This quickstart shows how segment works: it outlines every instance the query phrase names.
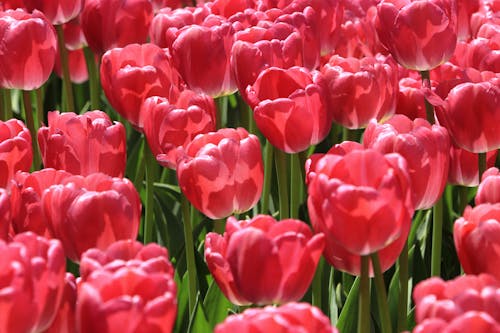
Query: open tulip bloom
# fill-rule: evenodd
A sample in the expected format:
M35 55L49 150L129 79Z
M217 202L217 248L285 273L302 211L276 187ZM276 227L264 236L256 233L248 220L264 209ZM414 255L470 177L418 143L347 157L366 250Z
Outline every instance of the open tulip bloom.
M0 333L500 333L500 27L500 0L0 0Z

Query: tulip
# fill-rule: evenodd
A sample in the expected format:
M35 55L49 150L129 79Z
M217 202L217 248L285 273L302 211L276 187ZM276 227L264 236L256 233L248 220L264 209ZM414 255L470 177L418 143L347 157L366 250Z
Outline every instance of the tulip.
M80 15L78 17L68 22L63 25L64 39L66 48L71 51L81 49L88 44L86 40L82 30L80 20Z
M311 72L301 67L292 67L288 69L283 69L275 67L270 67L261 72L252 86L247 87L247 95L254 112L254 118L259 129L272 145L288 153L294 153L302 151L324 139L330 130L332 116L327 107L321 80L321 74L315 70Z
M421 118L426 119L425 102L424 92L422 90L422 83L420 79L410 78L412 77L408 77L400 79L399 84L399 91L397 100L396 105L396 114L402 114L406 116L411 119Z
M4 189L0 188L0 240L8 240L8 234L11 224L11 210L10 197L8 192Z
M177 175L179 186L184 194L194 207L210 218L215 219L226 217L234 213L242 213L253 207L258 201L261 195L263 183L263 162L259 139L242 128L235 129L227 128L218 131L199 135L188 145L177 161Z
M239 91L244 94L247 87L253 84L262 70L269 67L289 68L295 66L302 66L313 69L318 61L318 55L316 51L305 39L297 28L290 24L282 22L278 23L272 23L263 21L257 26L248 28L235 34L235 40L231 54L231 64Z
M56 314L62 299L64 287L65 266L66 262L61 244L58 240L48 240L29 232L16 235L9 244L0 240L0 250L2 254L0 261L0 278L2 282L1 289L0 310L4 319L0 322L0 332L11 333L42 332L50 326Z
M412 186L412 195L415 209L427 209L432 207L441 196L448 179L450 140L446 129L438 125L430 125L426 119L418 118L413 121L403 115L395 115L383 124L370 123L363 136L364 147L376 149L385 154L394 152L398 153L406 159Z
M233 217L227 218L226 231L223 236L216 233L207 234L205 242L205 259L210 271L226 297L234 304L265 304L282 303L301 300L311 282L324 246L324 238L322 234L313 235L308 226L300 220L288 219L279 222L267 215L259 215L249 220L238 221Z
M78 84L85 83L88 79L88 71L87 67L84 53L83 49L78 49L69 51L68 50L69 73L71 82ZM61 79L63 75L60 58L59 55L56 59L54 70Z
M0 3L0 10L7 11L5 10L14 9L20 8L21 9L25 9L25 6L23 0L5 0Z
M5 12L0 12L0 34L2 37L2 42L0 45L0 87L11 89L33 90L38 88L44 84L48 79L52 71L54 65L57 49L57 42L55 30L42 13L36 10L31 14L19 9L17 10L9 10Z
M32 173L22 172L17 173L11 183L11 193L12 225L14 233L20 233L26 231L30 231L42 236L49 238L53 238L54 236L47 222L42 209L42 197L46 189L55 184L60 184L66 178L72 175L64 170L58 170L47 168Z
M397 257L403 246L408 234L414 207L411 196L410 178L408 174L406 162L401 155L394 153L385 155L373 149L365 149L359 144L346 141L341 145L337 145L324 155L312 156L306 165L308 186L308 207L312 225L316 231L324 233L326 238L325 257L335 268L359 275L360 263L360 256L365 256L379 251L382 270L389 268Z
M484 82L476 83L469 82L457 85L451 90L445 100L446 104L438 108L437 115L440 123L448 129L449 133L455 144L461 148L474 153L482 153L500 148L500 86L493 80ZM468 124L465 130L463 124ZM469 111L474 109L474 113Z
M478 155L459 148L452 144L450 151L450 167L448 175L448 183L455 185L459 185L471 187L479 186L478 156ZM487 168L494 167L498 151L494 150L486 153L487 159Z
M63 295L61 304L54 320L50 326L44 333L74 333L76 328L76 307L77 289L76 280L73 274L69 273L66 273L65 280Z
M132 44L124 47L112 49L103 55L100 70L102 87L111 105L119 113L138 129L142 129L143 121L140 111L141 105L146 98L152 96L163 96L173 103L177 100L179 92L179 77L177 72L172 66L166 51L153 44Z
M485 203L500 203L500 170L495 167L491 167L483 173L481 181L477 190L477 193L475 197L475 204L478 205Z
M307 303L289 303L279 307L268 306L264 308L247 309L243 313L227 317L223 323L217 325L214 332L216 333L245 332L292 332L315 333L338 333L337 329L331 326L329 319L317 308Z
M63 244L67 257L73 261L78 262L83 252L93 247L104 249L117 240L126 239L136 239L140 222L141 204L138 192L128 179L116 178L100 173L96 173L85 177L81 176L73 176L66 178L58 185L54 185L45 190L42 197L43 211L48 223L56 238L60 239Z
M167 249L154 243L150 243L146 245L134 240L121 240L111 244L108 248L101 250L92 248L83 253L80 264L80 275L83 281L89 280L94 272L99 272L104 271L115 272L124 266L138 268L147 272L153 273L162 272L174 278L174 271L168 257L168 253Z
M232 94L236 91L236 86L233 74L230 65L230 54L234 38L234 30L229 22L223 20L210 25L206 24L200 25L191 25L180 29L171 49L173 61L181 76L186 83L188 88L198 93L203 93L215 97Z
M107 114L101 111L93 111L78 115L70 112L62 113L56 112L48 112L48 127L41 127L38 132L38 140L43 161L45 167L65 170L73 174L86 176L97 172L101 172L114 177L123 177L126 165L126 137L125 128L120 122L112 122Z
M31 136L29 131L22 121L14 119L9 120L4 122L0 120L0 187L7 187L9 180L12 179L17 171L29 171L32 163L33 156L31 142Z
M89 46L95 54L101 55L111 49L124 47L131 43L146 43L149 28L153 15L152 3L148 0L86 0L81 15L81 26Z
M500 243L497 237L500 233L500 203L491 204L485 203L472 208L468 206L461 217L455 221L453 232L455 245L459 259L465 273L472 274L489 273L500 279L500 271L499 267L500 261L498 260L497 249ZM477 253L483 253L478 257Z
M392 115L395 111L398 92L398 82L396 66L393 60L380 55L376 57L366 57L360 60L355 58L344 58L334 55L321 69L327 88L325 92L329 107L332 111L334 121L345 127L352 129L364 128L374 118L379 121L386 119Z
M203 94L196 94L190 90L183 90L175 104L171 104L168 99L156 96L147 98L144 102L141 109L141 113L144 119L144 132L152 152L156 156L159 163L164 166L169 168L176 169L178 147L185 147L194 139L196 135L210 132L216 130L216 109L215 104L212 98Z
M440 278L434 277L423 281L416 285L413 295L416 306L416 314L415 318L418 325L413 332L459 332L465 329L472 332L497 332L500 328L500 312L498 311L499 293L500 284L493 276L486 274L461 276L449 281L444 281Z
M59 25L67 22L71 20L79 15L82 9L83 5L83 0L73 0L55 1L33 0L23 0L26 7L30 12L36 9L44 13L48 20L54 25Z
M380 41L391 54L398 63L407 68L420 71L425 71L433 69L448 60L453 54L457 41L457 0L383 0L377 6L377 16L375 24Z

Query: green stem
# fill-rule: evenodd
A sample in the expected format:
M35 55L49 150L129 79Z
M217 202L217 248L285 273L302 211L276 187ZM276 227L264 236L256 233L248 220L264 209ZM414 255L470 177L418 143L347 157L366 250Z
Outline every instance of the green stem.
M1 90L0 91L0 120L5 121L7 120L6 115L5 102L3 89Z
M290 197L290 217L295 219L299 218L299 209L301 194L303 190L303 184L301 172L301 167L298 154L291 154L290 157L290 170L291 174Z
M276 172L278 180L279 200L279 206L280 220L289 218L289 209L288 188L287 184L288 180L287 169L287 155L282 151L278 149L275 153Z
M225 231L225 219L218 219L213 221L213 232L215 232L222 235Z
M44 122L44 118L43 99L43 86L35 90L36 102L37 127L41 126Z
M4 100L4 104L5 108L4 111L5 119L8 120L13 118L12 110L12 106L11 93L9 89L1 89L3 93Z
M487 157L486 152L484 152L478 154L478 171L479 183L481 182L482 176L485 171L486 171L487 167Z
M343 127L343 141L352 141L357 142L358 139L356 130L352 130L345 127Z
M433 221L432 244L431 267L431 276L440 276L441 272L441 260L442 246L443 212L443 198L440 198L433 208Z
M272 174L273 158L274 148L270 142L266 141L264 156L264 180L262 193L261 198L262 203L261 204L261 214L268 214L269 210L269 204Z
M89 47L84 47L84 54L87 66L88 73L89 77L89 83L91 106L91 110L100 110L100 92L99 88L100 88L99 74L95 60L94 54Z
M426 118L430 124L434 124L435 122L434 111L434 107L429 103L427 99L425 99ZM420 71L420 73L422 80L422 85L430 87L430 73L427 69L427 71Z
M358 333L366 333L370 332L370 289L369 266L369 256L361 256L361 265L360 288L359 298L358 327Z
M35 125L35 122L33 118L33 109L31 105L31 95L29 91L23 90L23 97L24 111L26 119L26 125L30 131L31 135L31 142L33 149L33 170L39 170L41 162L40 153L38 150L38 145L36 140L37 136L38 129Z
M377 301L379 309L382 333L392 333L391 320L388 307L387 296L386 289L384 281L379 258L378 253L374 253L370 255L372 261L372 265L374 272L375 283L376 289Z
M156 178L156 169L157 167L156 160L147 143L145 141L144 148L144 152L146 160L146 197L145 208L144 241L145 244L153 242L154 208L154 182Z
M197 291L196 270L194 248L192 225L191 215L190 208L190 204L185 195L181 195L181 205L183 218L185 245L185 252L186 256L187 270L189 286L188 298L189 306L189 318L192 315L195 307Z
M63 76L63 86L66 96L67 105L66 106L66 111L71 112L75 112L73 92L71 83L69 67L68 51L65 45L63 27L62 25L56 25L55 27L57 32L59 52L60 54L61 64Z
M227 120L228 114L227 116L228 106L228 97L226 96L222 96L217 98L216 97L216 101L218 113L216 119L216 126L217 130L223 128L227 126Z
M399 275L400 287L399 300L398 313L397 332L402 332L407 330L407 320L408 298L408 282L409 276L408 267L409 263L408 250L408 242L406 242L403 248L398 260L399 266Z

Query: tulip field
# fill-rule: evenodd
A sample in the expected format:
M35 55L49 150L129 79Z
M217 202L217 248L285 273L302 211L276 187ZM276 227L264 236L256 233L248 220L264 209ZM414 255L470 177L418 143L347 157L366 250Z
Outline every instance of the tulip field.
M500 55L500 0L0 0L0 333L500 333Z

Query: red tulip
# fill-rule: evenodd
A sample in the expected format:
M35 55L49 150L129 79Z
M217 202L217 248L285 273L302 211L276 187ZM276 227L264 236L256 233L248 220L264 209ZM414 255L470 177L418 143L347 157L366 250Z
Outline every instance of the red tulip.
M410 78L412 77L408 77L400 79L399 84L399 91L397 100L396 105L396 114L402 114L406 116L411 119L421 118L426 119L425 100L424 93L421 88L422 88L422 83L420 79Z
M82 30L80 20L80 15L78 17L68 22L63 25L63 29L65 41L65 45L68 50L77 50L82 48L88 44L86 40Z
M0 242L0 251L2 255L0 261L0 279L2 283L0 287L1 295L0 308L3 318L0 322L0 331L12 333L41 332L48 328L54 319L62 299L64 287L64 280L66 264L63 250L61 244L58 240L48 240L30 232L16 235L10 243Z
M413 121L403 115L395 115L383 124L370 123L363 136L363 145L368 148L374 148L385 154L394 152L398 153L406 159L412 186L412 195L415 209L427 209L433 206L441 196L448 179L450 143L449 135L446 129L438 125L431 125L424 119L418 118Z
M275 67L270 67L261 72L253 85L248 87L246 92L254 112L254 118L259 129L272 145L288 153L294 153L302 151L313 145L322 141L330 131L332 116L326 105L320 72L315 71L311 72L301 67L292 67L288 69L283 69Z
M500 203L500 171L497 167L492 167L485 171L482 176L482 179L477 190L477 193L475 197L475 204L477 205L485 203Z
M70 273L66 273L65 280L63 295L61 304L54 320L50 326L44 333L74 333L76 329L76 309L77 287L75 277Z
M50 1L42 0L23 0L24 4L29 11L36 9L41 11L53 25L59 25L67 22L79 15L82 9L83 5L83 0L54 0Z
M173 102L177 100L179 92L179 77L177 72L172 66L166 51L153 44L132 44L122 48L116 48L107 52L103 55L100 69L102 86L107 98L116 111L124 117L134 126L141 130L143 126L143 120L140 111L141 105L146 98L152 96L162 96Z
M26 172L18 172L13 179L11 187L12 225L14 233L20 233L26 231L30 231L42 236L49 238L53 238L53 234L47 222L42 209L42 197L46 189L53 185L61 184L64 179L72 175L64 170L56 170L47 168L30 174Z
M485 152L500 148L500 85L493 80L488 82L474 83L469 82L460 84L451 89L446 99L446 105L439 108L436 114L441 124L447 128L456 145L463 149L475 153ZM462 124L467 124L466 129ZM474 109L474 113L469 111Z
M83 281L92 280L92 274L104 271L115 272L124 267L131 267L140 269L150 273L157 273L162 272L174 278L174 271L168 257L168 253L167 249L154 243L150 243L146 245L134 240L122 240L113 243L107 248L103 250L92 248L83 253L80 264L80 274Z
M152 332L163 333L171 332L177 314L176 287L173 277L173 269L168 259L168 252L163 248L155 244L142 245L141 243L132 241L122 241L114 244L104 251L92 249L84 253L82 257L82 281L79 286L77 306L77 325L79 333L93 333L98 332L105 333L122 332L127 333Z
M289 68L295 66L303 66L310 69L314 68L318 61L318 53L294 26L285 22L273 23L265 21L260 23L259 26L253 26L235 34L235 42L232 49L231 60L231 64L239 90L244 94L247 87L253 84L262 70L270 67Z
M422 71L433 69L448 60L453 54L457 41L457 6L455 0L382 0L377 7L376 27L380 41L389 51L398 63L407 68Z
M218 131L199 135L186 147L185 151L177 161L177 174L179 186L193 206L210 218L215 219L226 217L234 213L244 212L253 207L258 201L261 195L263 183L263 162L259 139L242 128L235 129L227 128Z
M279 222L267 215L259 215L250 220L237 221L234 217L227 218L226 231L223 236L216 233L207 234L205 242L205 259L209 269L225 296L234 304L263 304L282 303L300 300L304 295L311 282L324 246L324 238L322 234L313 235L308 226L300 220L288 219Z
M471 25L471 16L479 10L479 0L464 0L462 1L457 1L457 36L459 41L465 41L470 40L472 36Z
M42 199L43 210L54 236L62 241L66 254L71 260L78 262L82 253L88 249L95 247L101 249L105 248L117 240L126 239L136 239L141 216L141 204L138 192L128 179L116 178L100 173L95 173L86 177L80 176L72 176L64 179L60 185L54 185L44 191Z
M457 147L452 144L450 151L450 167L448 177L448 183L455 185L459 185L471 187L479 186L478 154L472 153ZM497 149L493 151L487 152L487 167L489 168L494 166L498 152Z
M3 0L0 4L0 10L5 11L11 9L16 9L18 8L25 9L25 8L23 0Z
M131 43L146 43L149 28L153 15L153 11L152 6L149 0L85 0L84 7L81 14L81 26L89 46L96 54L101 55L108 50L119 47L124 47Z
M88 73L87 66L83 49L77 49L68 51L69 70L70 78L71 82L78 84L85 83L88 79ZM62 69L61 64L60 57L56 57L56 60L54 69L57 75L62 79Z
M180 29L171 49L173 61L181 76L191 90L204 93L213 97L231 94L236 91L236 85L230 65L230 54L234 38L234 31L230 23L221 19L220 22L216 22L210 25L206 23L202 25L191 25Z
M418 325L414 332L460 332L464 331L477 332L499 332L500 326L500 313L498 309L500 284L493 276L485 274L475 276L471 275L461 276L449 281L444 281L440 278L435 277L422 281L415 287L413 295L416 306L416 321Z
M11 209L10 196L6 189L0 188L0 240L8 240L8 234L11 224Z
M308 185L308 208L312 224L315 230L324 233L326 238L325 256L334 267L359 275L360 256L386 250L386 253L380 252L382 269L387 269L398 256L408 234L414 208L411 196L410 180L408 174L406 162L400 154L383 154L373 149L365 149L359 144L346 142L341 145L336 146L323 156L313 156L306 165Z
M0 12L0 34L2 37L2 42L0 45L0 87L11 89L33 90L38 88L44 84L48 79L52 71L55 60L57 48L57 42L55 30L42 13L36 10L31 14L19 9L17 11L9 10L5 12Z
M31 136L29 131L22 121L14 119L9 120L4 122L0 121L0 187L7 187L9 180L12 179L17 171L29 171L32 163L32 149Z
M45 167L65 170L73 174L86 176L97 172L101 172L116 177L123 177L126 165L126 136L124 126L118 122L112 122L107 114L97 110L78 115L69 112L61 113L57 111L48 113L48 127L40 127L38 134L38 140L43 161Z
M334 55L321 70L327 86L325 94L333 115L333 120L345 127L353 129L366 127L371 119L383 120L391 116L395 111L398 92L398 80L396 66L393 60L380 55L376 57L366 57L360 60L356 58L344 58Z
M176 169L177 155L177 148L181 147L185 148L198 134L207 133L216 130L216 109L215 104L212 98L203 94L196 94L190 90L183 90L176 103L172 104L165 98L155 96L146 99L142 106L141 110L144 120L144 132L151 150L161 165L174 169Z
M453 235L458 256L465 273L472 274L489 273L500 279L500 262L497 250L500 244L500 203L491 204L485 203L472 208L468 206L461 217L455 221ZM476 255L479 253L483 255Z
M242 314L228 316L223 323L217 325L215 329L215 333L250 332L269 332L284 333L288 332L319 333L338 333L338 330L330 324L329 318L322 313L319 309L307 303L289 303L279 307L275 307L269 306L264 308L246 309Z

